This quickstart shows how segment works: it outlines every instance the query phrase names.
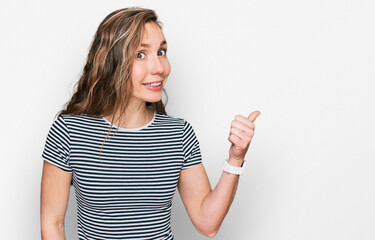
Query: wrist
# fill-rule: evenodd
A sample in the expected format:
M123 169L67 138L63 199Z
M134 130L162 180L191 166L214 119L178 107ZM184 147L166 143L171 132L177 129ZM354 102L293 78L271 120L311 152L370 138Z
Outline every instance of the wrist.
M235 167L241 167L243 165L244 159L237 159L230 157L229 157L227 161L228 163L229 164Z
M229 159L224 161L223 171L231 174L240 175L242 174L245 168L246 164L246 162L244 160L240 161L236 161L231 163L230 164ZM235 164L237 165L234 165Z

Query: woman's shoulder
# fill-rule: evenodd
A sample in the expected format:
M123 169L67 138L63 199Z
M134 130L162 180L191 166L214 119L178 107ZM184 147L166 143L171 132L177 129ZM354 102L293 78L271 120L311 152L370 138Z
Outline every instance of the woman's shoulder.
M188 121L183 118L168 114L166 114L156 113L156 115L155 122L161 124L173 125L178 126L181 128L187 128L185 127L190 125L190 123Z
M178 117L168 114L156 113L155 121L159 122L160 123L171 124L180 125L182 126L186 124L186 120L180 117Z
M168 114L156 113L155 121L156 119L159 122L170 123L179 124L183 124L185 120L182 118L178 117Z
M101 117L95 117L83 114L61 114L57 119L61 118L62 119L66 121L73 120L90 121L96 121L102 119Z
M88 126L93 125L91 126L99 125L103 125L103 119L99 117L94 117L86 115L80 114L81 115L71 114L61 114L63 115L59 115L56 119L55 122L59 122L64 123L67 127L74 126Z

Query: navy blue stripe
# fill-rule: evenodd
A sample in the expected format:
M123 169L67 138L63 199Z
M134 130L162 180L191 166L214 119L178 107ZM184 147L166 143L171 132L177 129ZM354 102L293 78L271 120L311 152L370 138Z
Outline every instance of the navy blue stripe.
M113 128L109 137L103 145L104 140L110 128L110 123L102 118L95 118L87 116L67 115L60 116L53 124L47 137L45 148L42 155L44 159L65 171L72 172L72 182L76 192L78 231L79 239L173 239L170 222L172 198L175 192L180 172L201 162L199 143L192 127L188 122L182 119L156 113L151 124L136 130L117 129Z

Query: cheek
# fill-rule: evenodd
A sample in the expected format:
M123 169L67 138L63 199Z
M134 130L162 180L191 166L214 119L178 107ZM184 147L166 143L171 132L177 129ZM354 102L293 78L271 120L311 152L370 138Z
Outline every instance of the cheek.
M146 74L146 71L144 67L138 64L134 64L133 66L131 75L132 81L134 85L138 85L144 78Z
M167 58L166 61L163 63L164 67L164 75L167 76L168 76L171 70L171 67L169 62Z

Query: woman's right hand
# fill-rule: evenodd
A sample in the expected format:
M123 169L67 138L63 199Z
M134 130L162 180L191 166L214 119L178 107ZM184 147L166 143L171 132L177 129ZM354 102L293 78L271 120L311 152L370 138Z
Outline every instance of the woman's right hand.
M242 163L248 150L250 144L254 135L255 127L254 120L260 115L260 111L253 111L247 118L241 115L237 115L233 121L232 120L230 133L228 139L232 144L229 151L229 160L237 161Z

